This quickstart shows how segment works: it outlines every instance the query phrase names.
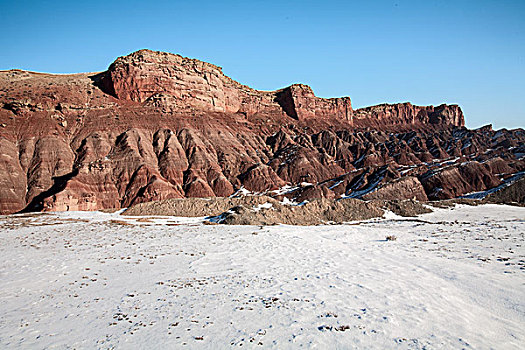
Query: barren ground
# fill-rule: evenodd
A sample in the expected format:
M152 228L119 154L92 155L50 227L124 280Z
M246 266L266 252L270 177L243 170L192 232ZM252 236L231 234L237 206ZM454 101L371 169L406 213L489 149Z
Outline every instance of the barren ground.
M0 216L0 348L217 348L240 347L279 348L394 348L398 349L465 348L519 349L525 347L525 208L498 205L460 206L450 209L439 209L415 218L400 218L388 212L386 218L338 225L301 227L287 226L239 226L203 225L200 218L151 217L122 217L118 213L80 212ZM386 236L396 236L396 240L386 240Z

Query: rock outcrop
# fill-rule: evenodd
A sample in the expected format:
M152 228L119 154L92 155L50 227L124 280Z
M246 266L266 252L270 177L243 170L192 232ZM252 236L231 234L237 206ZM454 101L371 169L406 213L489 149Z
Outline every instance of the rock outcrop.
M338 119L338 120L352 123L353 109L352 111L351 101L349 97L327 99L320 98L315 96L313 90L309 86L302 84L295 84L276 92L275 99L287 114L291 117L298 120L307 120L315 118L328 119Z
M510 203L525 206L525 174L522 174L522 177L517 180L509 185L491 193L485 198L486 201L492 203Z
M461 108L457 105L447 105L443 104L436 107L432 106L415 106L410 103L402 103L400 104L385 104L364 108L357 111L354 115L354 120L356 124L364 123L376 127L387 124L388 125L446 125L465 126L464 117Z
M265 194L281 200L303 201L315 198L408 199L429 200L454 197L496 186L514 174L524 170L525 134L522 129L493 131L491 126L475 130L465 129L462 110L457 105L415 106L409 103L376 106L353 110L349 97L327 99L316 97L310 87L298 83L275 91L256 91L225 76L219 66L169 53L141 50L117 59L105 72L58 75L13 70L0 72L0 213L12 213L25 210L89 210L124 207L149 201L175 198L227 196L247 194Z

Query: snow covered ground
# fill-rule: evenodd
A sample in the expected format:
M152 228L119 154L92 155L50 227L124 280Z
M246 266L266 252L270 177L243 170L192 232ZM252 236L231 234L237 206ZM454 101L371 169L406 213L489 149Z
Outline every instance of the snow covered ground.
M201 218L135 218L97 212L78 212L8 216L0 217L0 348L227 348L231 347L266 348L363 348L428 349L439 348L516 349L525 348L525 208L484 204L478 207L458 206L453 209L439 209L416 218L400 218L390 213L386 218L346 224L309 227L275 226L270 227L203 225ZM385 236L397 236L396 240L386 241Z

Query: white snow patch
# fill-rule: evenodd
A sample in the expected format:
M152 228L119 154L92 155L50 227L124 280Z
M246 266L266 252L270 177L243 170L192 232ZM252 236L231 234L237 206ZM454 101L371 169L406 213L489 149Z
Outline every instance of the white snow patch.
M482 199L483 199L489 195L511 185L520 179L524 176L525 176L525 171L523 171L515 174L506 180L500 185L491 189L483 191L473 192L464 195L459 198Z
M256 212L261 210L262 209L269 209L273 207L273 204L268 202L267 203L263 203L258 205L259 206L254 207L253 210L254 211Z
M287 194L295 191L299 189L299 186L297 186L285 185L279 189L270 191L271 192L276 196Z
M330 189L330 190L338 186L342 183L343 183L343 180L340 180L336 182L328 188Z
M525 208L497 205L457 206L412 218L401 218L387 212L383 218L340 225L301 227L282 225L264 227L202 225L199 218L150 217L151 222L137 223L137 218L97 212L77 212L0 216L0 348L212 348L245 347L280 348L521 348L525 342L525 245ZM397 236L397 241L386 241L386 236Z
M293 205L296 203L292 201L287 197L284 197L282 201L281 200L281 204L286 205Z
M247 196L251 194L252 194L252 192L248 190L243 186L241 186L236 192L231 195L230 194L230 198L232 198L242 196Z

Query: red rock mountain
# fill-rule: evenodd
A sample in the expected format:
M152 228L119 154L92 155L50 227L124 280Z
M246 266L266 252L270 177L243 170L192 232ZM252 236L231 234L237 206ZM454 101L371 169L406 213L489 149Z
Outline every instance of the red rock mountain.
M24 210L89 210L126 207L136 203L169 198L227 196L248 191L292 198L298 201L317 197L395 198L439 199L453 197L498 186L507 178L524 170L524 130L465 129L463 113L458 105L416 106L409 103L380 105L354 110L349 97L327 99L316 97L309 86L297 84L275 91L257 91L239 83L224 75L220 67L204 62L167 53L142 50L117 59L105 72L93 74L54 75L16 70L0 71L0 213L12 213Z

